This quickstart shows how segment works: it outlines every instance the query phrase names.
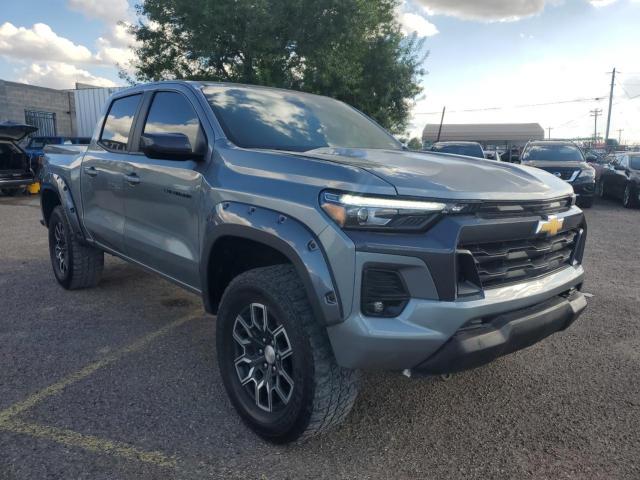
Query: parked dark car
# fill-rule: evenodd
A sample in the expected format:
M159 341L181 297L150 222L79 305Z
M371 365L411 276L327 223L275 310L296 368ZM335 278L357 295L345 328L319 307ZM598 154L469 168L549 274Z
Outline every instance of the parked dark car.
M458 142L438 142L433 144L430 151L445 153L468 156L470 157L485 158L483 148L479 143L473 142L465 142L462 141Z
M580 148L570 141L531 141L524 147L521 158L521 164L540 168L571 184L577 197L578 205L589 209L593 204L595 189L595 169L588 164Z
M30 159L32 168L37 178L44 154L44 148L49 145L89 145L91 138L89 137L50 136L32 136L24 149Z
M622 200L623 204L626 208L634 208L638 206L640 202L640 153L631 152L629 153L617 154L614 160L603 170L597 185L597 192L601 197L608 196Z
M34 181L34 174L31 168L28 154L17 143L30 133L36 132L37 128L32 126L10 122L0 123L0 189L4 195L14 195L23 190Z

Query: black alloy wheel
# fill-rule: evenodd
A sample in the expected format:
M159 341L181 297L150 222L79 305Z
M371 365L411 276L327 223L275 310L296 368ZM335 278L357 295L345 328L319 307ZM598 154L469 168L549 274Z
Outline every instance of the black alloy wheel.
M295 386L293 378L293 350L285 328L276 317L274 313L269 311L265 305L260 303L251 303L236 317L233 328L233 334L235 357L234 363L237 377L245 392L255 403L257 407L269 413L281 411L289 403Z

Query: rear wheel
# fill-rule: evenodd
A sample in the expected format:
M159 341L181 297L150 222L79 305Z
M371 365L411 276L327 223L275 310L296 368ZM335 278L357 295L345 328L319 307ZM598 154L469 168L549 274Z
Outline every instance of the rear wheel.
M90 246L81 244L72 231L62 206L56 206L53 211L49 220L49 248L53 271L57 281L66 289L78 289L96 286L102 274L104 262L104 255L102 251Z
M223 295L217 318L217 349L220 372L227 392L234 406L247 425L263 438L276 443L285 443L313 436L341 422L348 414L357 396L359 372L340 367L336 362L325 329L315 319L305 294L305 290L293 267L286 264L249 270L234 279Z
M599 180L596 184L596 194L599 198L603 198L605 197L604 186L604 182L601 180Z

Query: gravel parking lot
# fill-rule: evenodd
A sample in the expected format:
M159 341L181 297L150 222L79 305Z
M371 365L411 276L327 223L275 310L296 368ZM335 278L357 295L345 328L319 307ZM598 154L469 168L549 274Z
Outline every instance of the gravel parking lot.
M354 411L342 428L304 445L274 447L258 439L241 423L224 393L216 364L214 318L203 313L199 298L137 268L108 256L102 284L97 289L68 292L59 287L51 274L45 229L39 225L39 201L36 197L2 198L0 209L0 479L85 478L90 479L319 478L640 478L640 330L637 325L640 302L640 211L629 211L612 202L601 202L588 212L589 236L585 265L588 275L585 291L593 293L589 308L571 329L480 369L457 375L447 382L437 379L408 379L393 373L367 374Z

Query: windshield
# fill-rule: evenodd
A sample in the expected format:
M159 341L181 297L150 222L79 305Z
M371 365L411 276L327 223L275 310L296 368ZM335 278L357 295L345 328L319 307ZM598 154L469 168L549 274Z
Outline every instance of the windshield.
M629 157L630 163L630 168L634 170L640 170L640 155L633 155Z
M245 148L255 148L297 151L306 151L324 147L366 148L377 149L401 149L401 145L383 129L366 117L344 103L325 97L281 90L238 86L207 86L202 90L220 122L227 137L238 146Z
M461 155L469 156L473 157L484 158L483 150L480 145L450 144L436 144L432 147L432 151Z
M523 155L522 161L576 161L583 162L584 159L580 150L576 146L570 145L533 145L529 147Z

